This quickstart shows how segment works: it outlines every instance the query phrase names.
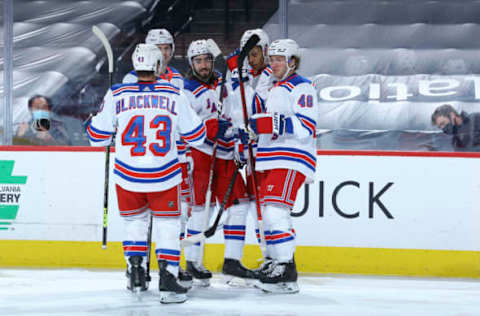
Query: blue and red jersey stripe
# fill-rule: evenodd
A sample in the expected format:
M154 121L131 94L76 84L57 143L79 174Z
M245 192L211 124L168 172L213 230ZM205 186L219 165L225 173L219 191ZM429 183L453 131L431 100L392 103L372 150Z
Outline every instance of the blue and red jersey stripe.
M264 161L285 160L298 162L304 165L308 168L315 172L316 162L316 157L306 151L294 148L282 147L273 147L269 148L257 148L257 153L256 158L257 162Z
M118 175L124 179L128 181L142 183L157 183L166 181L170 179L178 174L181 174L181 166L177 158L172 160L166 164L155 168L139 168L133 167L121 161L117 157L115 159L114 173Z

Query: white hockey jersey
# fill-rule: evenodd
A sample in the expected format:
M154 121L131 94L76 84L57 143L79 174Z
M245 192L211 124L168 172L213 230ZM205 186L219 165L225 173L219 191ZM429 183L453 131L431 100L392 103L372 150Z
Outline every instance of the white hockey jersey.
M269 89L273 86L275 79L272 74L272 70L270 66L266 66L263 70L257 72L249 65L247 60L245 60L244 63L243 77L247 76L248 79L245 82L245 88L250 87L262 100L266 101L268 95ZM233 72L228 71L227 76L227 82L231 82L231 84L238 84L238 69L234 69Z
M275 138L270 134L260 134L259 136L256 157L256 170L264 170L279 169L283 168L296 170L304 174L309 181L313 180L316 164L316 119L319 114L317 99L315 90L311 82L307 79L296 74L293 74L284 80L277 83L270 91L266 104L266 113L272 113L276 112L284 115L292 119L293 127L293 134L284 134Z
M208 85L194 78L192 79L184 79L184 91L189 99L194 110L204 121L213 118L217 118L217 112L219 105L219 98L220 86L222 78L220 78L212 85ZM236 138L233 131L233 128L229 128L222 139L217 139L218 143L216 157L223 159L233 159ZM228 95L223 100L221 118L231 121L231 106ZM209 155L212 155L214 142L207 138L204 144L191 146Z
M183 90L183 77L175 68L167 66L164 74L159 77L159 82L165 80L172 84L178 88ZM186 162L187 144L181 139L179 135L177 135L176 140L177 147L179 155L179 161L182 163ZM138 81L138 77L135 71L133 70L125 75L121 83L135 83Z
M116 130L114 170L114 179L116 183L126 190L137 192L149 192L164 191L182 182L181 171L175 139L177 132L186 141L193 145L204 144L206 129L202 121L190 106L190 102L181 90L166 81L159 81L146 83L120 84L112 86L106 94L100 111L91 121L87 129L88 138L93 146L104 146L110 143L113 135Z

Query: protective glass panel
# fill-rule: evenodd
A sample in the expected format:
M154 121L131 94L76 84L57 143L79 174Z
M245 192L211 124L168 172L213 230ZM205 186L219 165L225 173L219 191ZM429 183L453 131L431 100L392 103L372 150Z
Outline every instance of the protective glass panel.
M480 4L474 1L459 2L443 1L332 1L295 0L288 3L288 37L297 41L301 48L302 58L299 73L311 79L318 93L321 110L317 123L318 147L322 149L355 149L420 151L441 150L480 151L480 117L473 113L480 112L479 99L480 62L478 58L480 46L478 41L473 40L480 29L478 15ZM277 12L264 27L273 40L281 36ZM445 133L433 123L440 117L452 121L454 135ZM445 117L448 107L432 118L434 111L443 104L449 104L456 112L455 119Z

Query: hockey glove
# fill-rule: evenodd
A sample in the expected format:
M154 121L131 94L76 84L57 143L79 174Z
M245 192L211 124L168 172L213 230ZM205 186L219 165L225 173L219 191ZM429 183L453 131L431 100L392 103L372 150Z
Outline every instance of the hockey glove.
M286 133L293 134L293 124L292 119L276 112L272 114L262 114L254 115L250 120L250 128L256 135L263 134L272 134L275 136L282 135Z
M238 131L238 137L243 145L247 145L250 141L250 135L247 131L242 128L239 128Z
M237 47L227 58L227 64L230 71L231 72L233 73L234 70L238 68L238 59L240 52L240 51Z
M205 123L207 130L207 138L214 140L218 138L223 138L225 134L225 133L230 126L233 124L226 120L213 118L206 121Z

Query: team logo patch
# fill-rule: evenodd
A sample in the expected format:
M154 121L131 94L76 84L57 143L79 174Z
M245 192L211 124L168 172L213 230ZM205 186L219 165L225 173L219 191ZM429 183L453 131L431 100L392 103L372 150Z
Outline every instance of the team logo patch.
M144 61L144 57L143 56L139 56L138 59L139 62L143 62Z
M168 201L168 207L173 208L175 204L174 201Z
M267 187L267 191L271 192L272 190L273 192L274 186L275 185L268 185Z

